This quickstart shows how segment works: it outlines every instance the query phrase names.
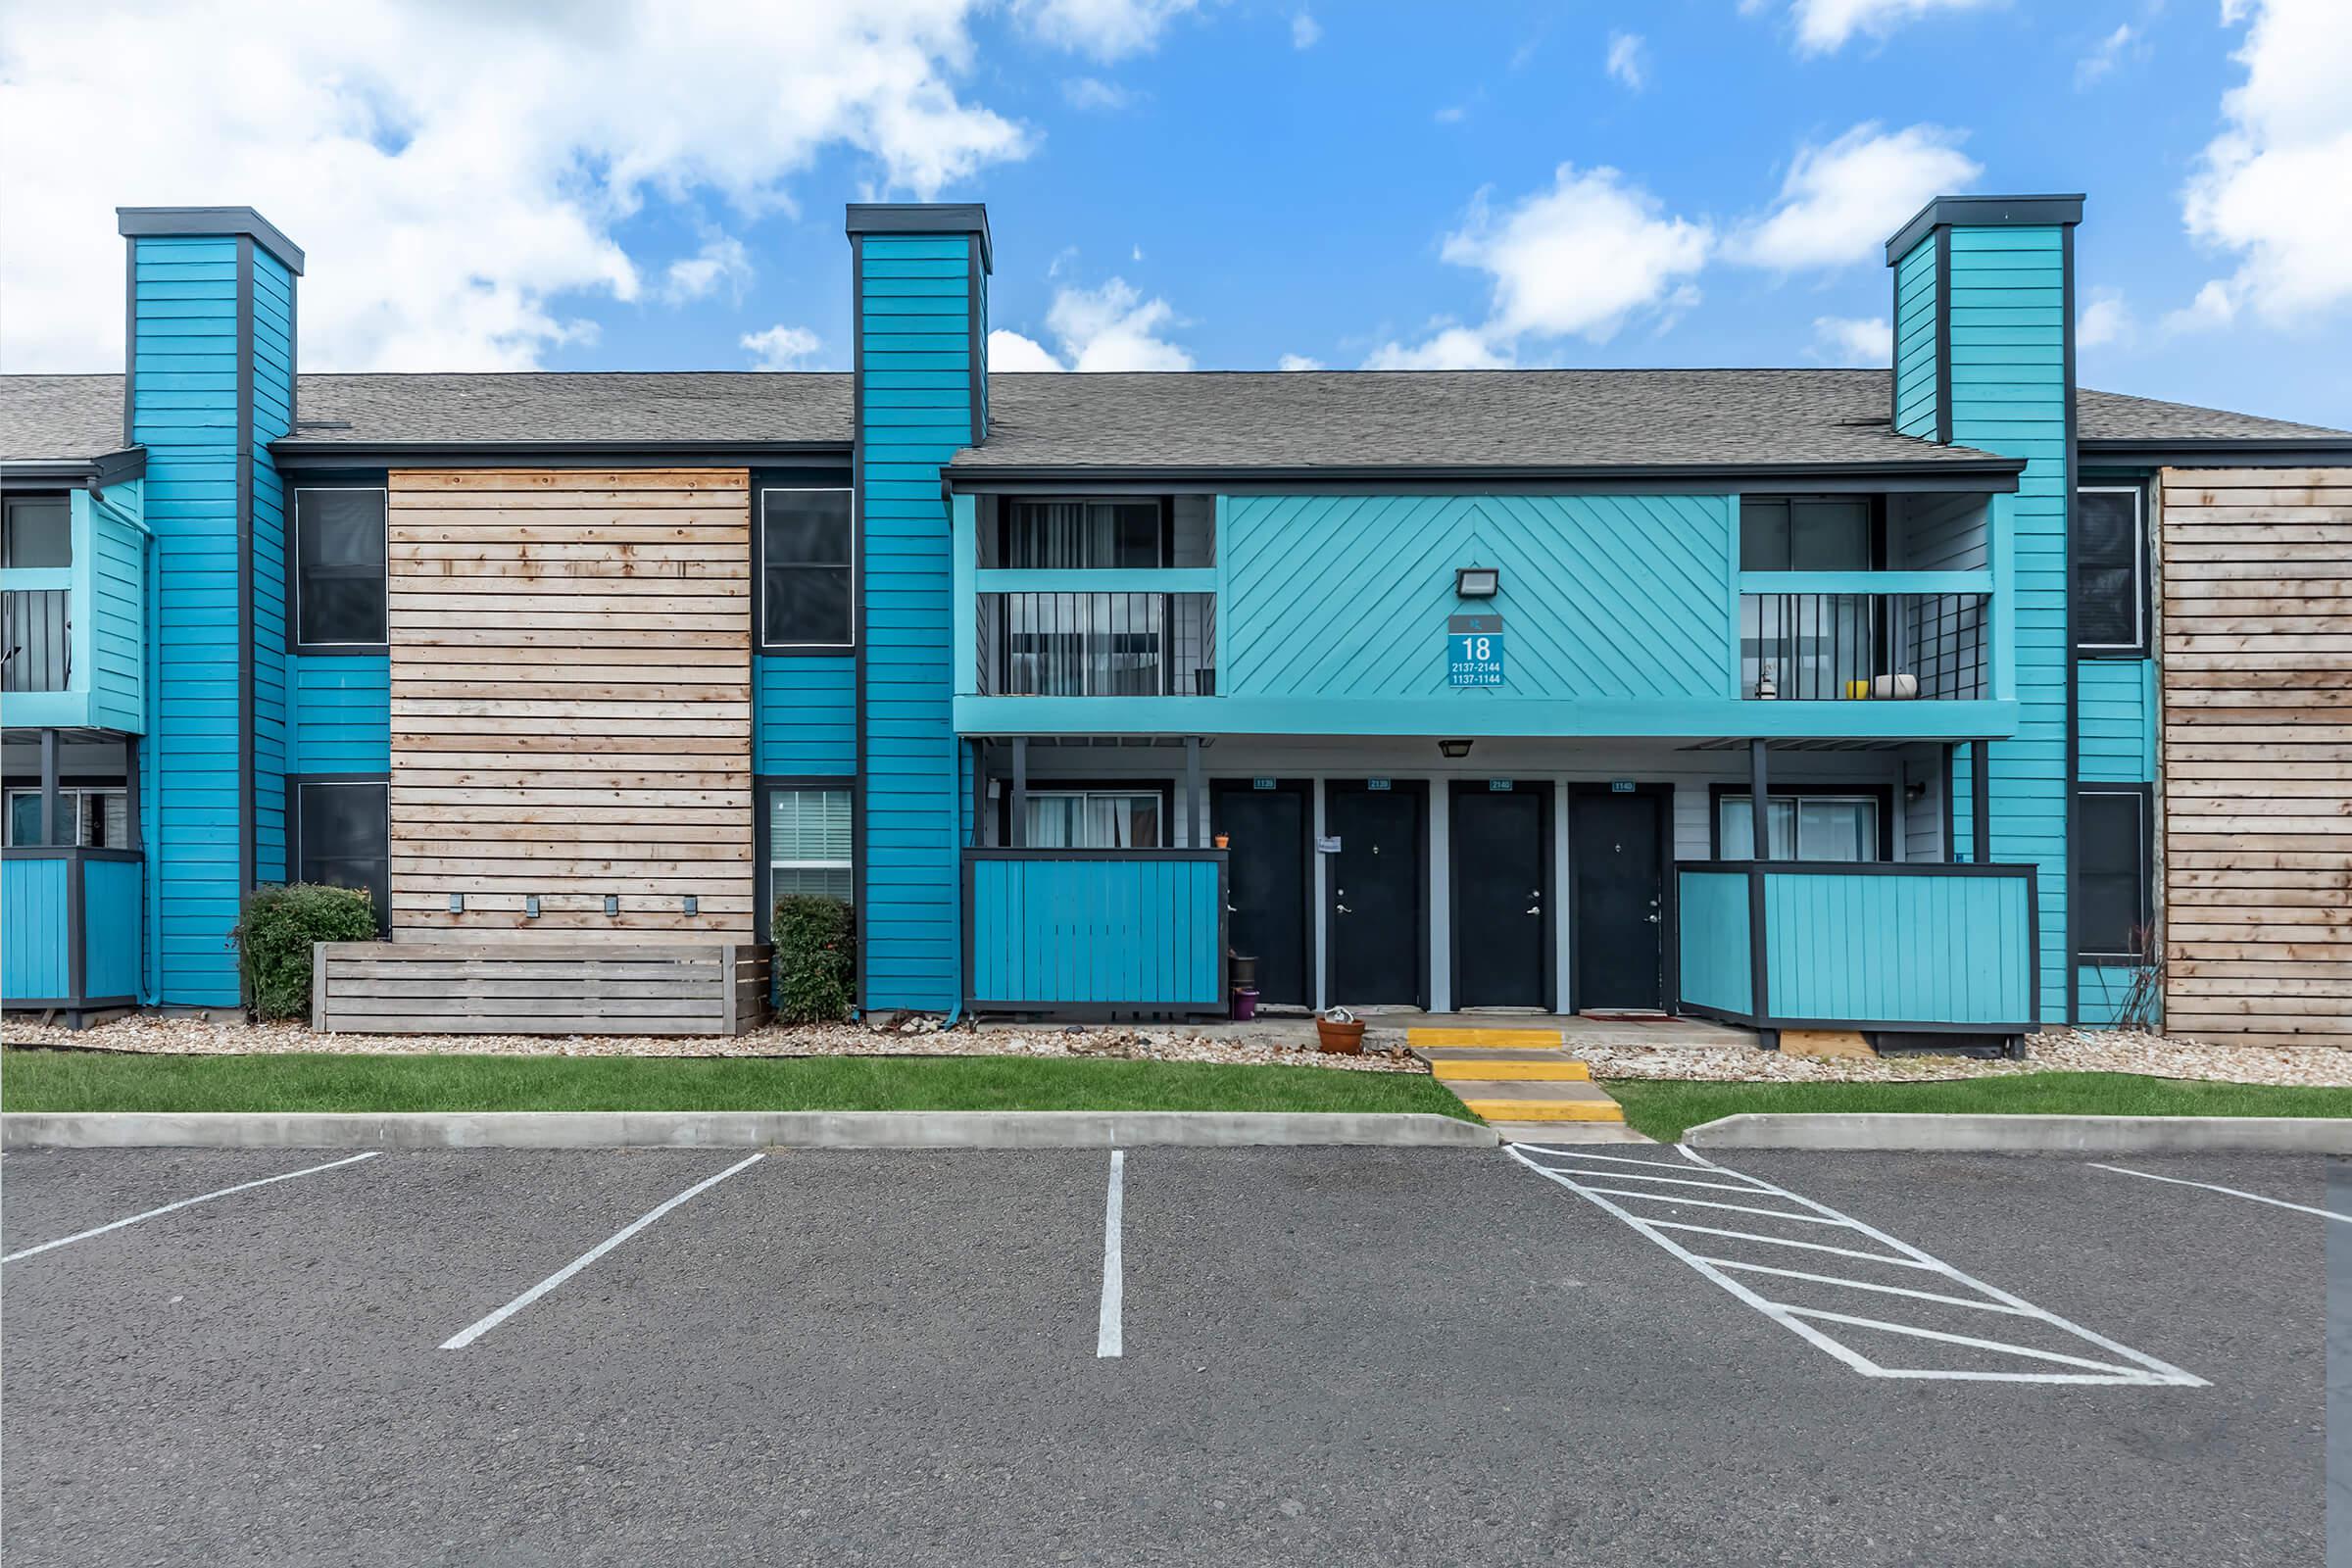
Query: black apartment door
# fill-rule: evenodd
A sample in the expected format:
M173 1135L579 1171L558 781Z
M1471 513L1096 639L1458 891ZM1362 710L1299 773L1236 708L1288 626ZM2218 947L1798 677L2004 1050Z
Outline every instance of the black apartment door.
M1212 789L1212 831L1228 836L1228 943L1234 953L1257 956L1257 988L1261 1003L1305 1006L1312 1004L1309 976L1311 786L1305 782L1269 780L1270 788L1257 788L1255 781L1220 781Z
M1325 823L1327 837L1338 840L1338 849L1325 857L1330 893L1328 927L1329 1000L1336 1004L1425 1004L1424 839L1427 797L1420 781L1333 781L1326 785Z
M1550 785L1516 781L1473 781L1452 786L1451 822L1455 1005L1549 1007L1552 961Z
M1661 1009L1664 1005L1664 883L1663 839L1667 796L1660 790L1616 791L1605 787L1575 790L1570 800L1570 869L1574 892L1572 1001L1577 1009Z

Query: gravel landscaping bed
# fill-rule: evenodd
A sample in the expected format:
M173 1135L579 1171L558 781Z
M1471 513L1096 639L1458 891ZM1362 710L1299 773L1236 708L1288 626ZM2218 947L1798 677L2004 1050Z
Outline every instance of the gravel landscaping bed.
M1599 1078L1787 1082L1930 1082L2047 1072L2117 1072L2175 1079L2305 1087L2352 1087L2352 1051L2331 1047L2260 1047L2206 1044L2134 1032L2059 1029L2030 1038L2025 1060L1986 1060L1948 1055L1816 1058L1732 1047L1584 1047L1579 1052Z
M1044 1026L1031 1030L940 1030L930 1018L887 1028L859 1024L772 1026L735 1037L444 1035L372 1035L316 1032L296 1022L257 1024L188 1015L139 1014L79 1031L9 1020L3 1033L8 1046L171 1054L320 1054L696 1057L999 1055L1072 1058L1114 1058L1253 1065L1308 1066L1352 1071L1425 1073L1426 1066L1403 1050L1349 1055L1321 1053L1310 1046L1221 1040L1177 1029Z

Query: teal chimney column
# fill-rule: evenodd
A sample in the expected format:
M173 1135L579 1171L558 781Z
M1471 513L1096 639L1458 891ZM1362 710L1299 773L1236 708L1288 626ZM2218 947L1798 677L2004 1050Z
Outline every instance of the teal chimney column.
M854 204L846 214L854 274L855 478L858 543L857 667L858 772L857 841L859 1003L866 1009L951 1010L961 1004L960 819L967 793L962 751L952 728L953 665L973 651L953 648L953 563L941 469L961 450L986 439L986 291L993 261L985 207L975 204Z
M305 269L303 251L254 210L239 207L119 208L128 257L124 438L147 451L146 513L156 549L148 626L157 677L142 759L142 831L149 850L148 950L157 956L158 1003L227 1007L240 1002L239 973L226 940L252 888L284 879L285 666L283 493L266 445L289 432L294 416L296 280Z

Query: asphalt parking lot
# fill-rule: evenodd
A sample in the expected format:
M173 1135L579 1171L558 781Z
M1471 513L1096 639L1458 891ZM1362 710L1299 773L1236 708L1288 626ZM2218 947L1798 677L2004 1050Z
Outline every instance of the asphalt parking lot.
M2324 1207L2326 1163L2278 1156L2116 1159L2158 1182L2061 1157L1742 1153L1706 1167L1664 1149L1614 1146L1580 1156L1378 1150L1125 1151L1114 1231L1104 1152L484 1152L346 1155L298 1152L11 1152L0 1164L0 1520L12 1563L2177 1563L2268 1565L2321 1560L2326 1217L2182 1182ZM295 1170L307 1172L82 1236L128 1217Z

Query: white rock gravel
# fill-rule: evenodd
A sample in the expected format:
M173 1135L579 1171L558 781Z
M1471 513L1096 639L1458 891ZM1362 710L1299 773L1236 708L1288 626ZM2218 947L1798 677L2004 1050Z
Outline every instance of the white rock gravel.
M2060 1029L2030 1038L2025 1060L1987 1060L1949 1055L1815 1058L1737 1047L1586 1047L1579 1050L1596 1077L1767 1082L1935 1081L2053 1071L2127 1073L2176 1079L2310 1087L2352 1087L2352 1051L2333 1047L2262 1047L2209 1044L2134 1032Z

